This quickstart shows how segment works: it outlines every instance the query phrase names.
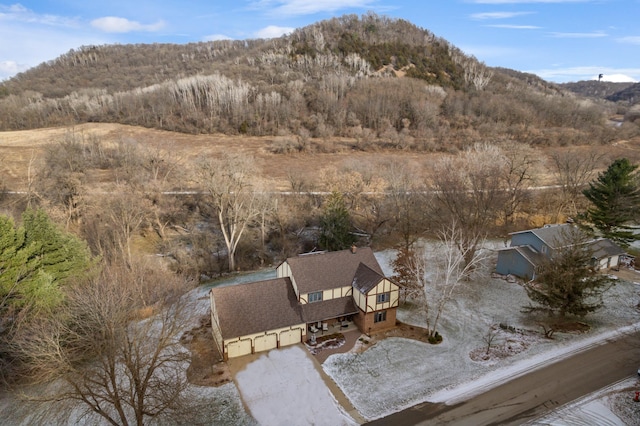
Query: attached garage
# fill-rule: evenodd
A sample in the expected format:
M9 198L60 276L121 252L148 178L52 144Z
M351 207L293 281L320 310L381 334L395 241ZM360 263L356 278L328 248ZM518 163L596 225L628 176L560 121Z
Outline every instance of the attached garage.
M280 347L292 345L302 342L302 329L298 328L294 328L296 329L287 330L280 332Z
M255 337L254 342L254 350L256 353L273 349L277 348L277 334L268 334L261 336Z
M234 341L227 344L227 354L228 358L233 358L251 354L252 352L252 344L250 339L246 339L244 340Z

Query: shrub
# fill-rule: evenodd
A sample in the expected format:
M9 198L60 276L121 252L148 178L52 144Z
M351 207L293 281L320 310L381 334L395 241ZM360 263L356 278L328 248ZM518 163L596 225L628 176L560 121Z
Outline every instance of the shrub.
M443 338L437 331L434 336L429 336L428 338L428 342L431 344L438 344L442 342Z

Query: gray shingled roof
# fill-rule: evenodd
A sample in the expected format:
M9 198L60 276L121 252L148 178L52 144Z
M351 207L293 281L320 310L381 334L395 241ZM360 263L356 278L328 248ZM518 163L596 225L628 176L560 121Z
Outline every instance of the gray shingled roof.
M527 246L518 246L513 248L519 253L533 265L535 266L539 265L544 261L545 257L530 246L526 245Z
M383 275L373 270L367 266L365 264L361 263L356 271L355 275L353 279L352 284L353 288L359 291L360 293L365 294L368 292L384 279Z
M351 286L353 279L360 264L364 264L382 276L384 275L372 251L369 247L358 248L354 254L349 250L345 250L333 252L321 252L293 257L286 260L290 267L300 293L307 293L341 287Z
M317 322L348 315L356 314L358 310L354 303L352 296L348 296L320 302L316 302L304 304L302 306L303 317L307 323Z
M527 230L510 233L510 235L519 234L523 233L530 232L537 236L541 240L546 243L549 247L556 248L560 242L561 243L564 238L566 238L566 234L570 228L575 226L571 224L559 224L557 225L548 225L541 228L538 228Z
M602 238L604 239L599 239L591 243L591 249L594 251L593 256L596 259L601 259L607 257L620 255L625 254L624 250L610 240Z
M213 288L212 292L217 310L223 339L226 339L304 323L299 305L289 278L279 278L264 281Z

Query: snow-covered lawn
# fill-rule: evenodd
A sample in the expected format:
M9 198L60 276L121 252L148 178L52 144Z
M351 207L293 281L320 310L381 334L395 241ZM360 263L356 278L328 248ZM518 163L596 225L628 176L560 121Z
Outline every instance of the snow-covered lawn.
M331 355L321 367L338 385L360 414L367 419L376 419L424 401L454 403L555 358L561 357L615 334L618 329L640 328L640 313L637 307L640 297L640 283L619 281L605 297L605 308L585 318L592 330L584 334L555 333L553 340L542 338L540 325L521 309L530 302L522 286L487 277L461 284L458 296L447 305L438 327L445 340L438 346L401 338L389 338L373 345L363 352ZM235 377L237 387L232 382L220 387L189 386L188 392L207 402L197 409L201 419L213 424L252 425L256 422L262 425L308 424L347 425L356 423L343 409L324 382L313 361L301 344L293 347L269 352L251 363ZM546 424L562 425L585 424L632 424L619 407L625 405L615 398L615 390L605 395L596 395L567 408L578 421L563 423L565 416L549 417ZM0 397L0 413L4 424L33 424L35 418L46 414L47 407L41 406L37 411L9 396ZM189 298L195 304L187 321L195 326L201 316L207 314L209 308L208 287L202 287L190 293ZM483 338L495 324L503 324L492 347L508 357L492 357L487 361L474 356L486 349L487 344ZM426 325L421 309L407 305L398 310L398 320L421 327ZM219 281L212 285L228 285L274 277L274 271L265 270ZM392 275L390 264L395 254L391 251L375 253L386 275ZM80 409L71 416L83 424L100 424L100 419L92 416L82 416ZM598 423L598 416L608 419L609 423ZM593 420L581 423L582 416ZM249 409L250 414L244 411L243 401Z
M237 374L235 379L243 399L253 416L262 426L311 425L323 426L355 425L356 423L343 411L333 395L327 387L306 351L300 345L271 351L252 362L243 370Z
M522 312L522 307L530 304L523 287L498 279L487 278L462 284L458 296L448 305L438 328L445 339L441 345L432 345L400 338L389 338L361 353L336 354L328 358L323 367L339 386L360 413L367 419L376 419L424 401L453 403L499 383L549 360L564 356L585 346L600 341L624 327L639 328L640 315L637 307L640 289L636 283L619 281L605 297L605 308L584 319L591 327L591 332L584 334L556 333L553 340L545 339L539 334L541 328L530 315ZM527 337L522 339L525 350L495 362L475 362L470 355L487 345L483 338L493 324L501 324L527 332ZM420 309L409 307L398 311L398 317L401 321L418 326L427 326ZM392 255L388 252L376 254L386 274L390 274L390 262ZM518 343L518 332L508 337Z

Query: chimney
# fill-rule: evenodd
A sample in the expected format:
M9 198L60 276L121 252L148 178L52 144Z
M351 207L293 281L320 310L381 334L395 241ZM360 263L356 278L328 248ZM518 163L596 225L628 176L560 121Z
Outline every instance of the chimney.
M355 254L357 250L357 246L355 244L351 246L351 251L354 255Z

